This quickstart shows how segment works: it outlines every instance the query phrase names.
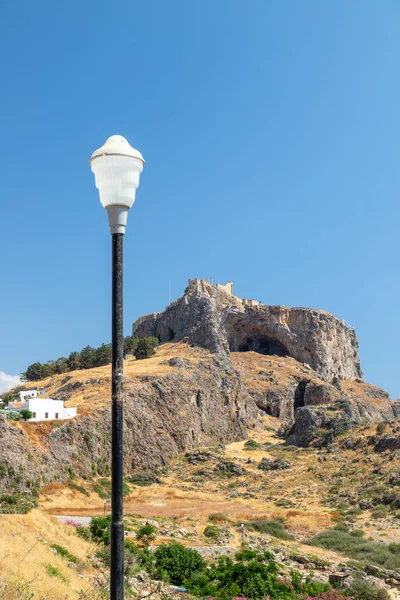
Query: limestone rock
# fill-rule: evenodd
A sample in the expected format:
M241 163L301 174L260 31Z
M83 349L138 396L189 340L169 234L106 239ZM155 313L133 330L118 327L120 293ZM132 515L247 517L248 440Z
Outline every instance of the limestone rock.
M191 343L202 346L222 356L227 356L230 351L240 351L253 350L266 354L285 356L290 356L312 368L325 380L330 380L335 377L340 379L361 378L362 376L358 354L358 343L355 331L327 312L304 308L291 308L280 306L253 305L234 296L205 281L191 279L183 297L168 306L163 312L142 317L133 324L132 335L141 336L158 336L161 341L177 341L186 339Z

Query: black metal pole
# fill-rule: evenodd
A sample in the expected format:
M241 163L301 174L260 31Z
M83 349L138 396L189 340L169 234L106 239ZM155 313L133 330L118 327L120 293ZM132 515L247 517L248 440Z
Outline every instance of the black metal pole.
M116 233L112 235L112 457L111 540L110 587L110 600L123 600L124 596L124 535L123 512L123 234Z

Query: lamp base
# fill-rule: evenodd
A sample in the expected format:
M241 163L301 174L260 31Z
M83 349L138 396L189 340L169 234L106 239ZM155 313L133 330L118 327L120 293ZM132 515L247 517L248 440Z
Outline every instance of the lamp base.
M129 209L123 206L114 205L107 208L108 217L110 228L111 235L116 233L125 234L128 212Z

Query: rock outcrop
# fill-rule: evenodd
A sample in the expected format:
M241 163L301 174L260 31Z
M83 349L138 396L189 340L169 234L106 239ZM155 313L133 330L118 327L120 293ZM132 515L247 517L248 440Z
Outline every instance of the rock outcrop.
M216 445L245 438L247 430L256 421L257 409L236 372L215 357L210 361L197 363L194 368L181 367L165 376L148 376L134 382L127 382L125 387L124 430L124 449L125 471L128 476L137 468L146 468L167 464L172 457L183 451L202 446ZM60 427L54 427L54 423L20 423L16 426L0 414L0 434L1 440L0 463L4 465L0 479L0 490L10 489L17 476L20 490L56 480L63 481L70 479L72 471L79 477L86 478L101 470L102 465L110 463L111 439L111 419L109 407L63 423Z
M221 355L226 355L230 352L255 351L264 354L293 357L298 361L310 365L324 380L362 378L358 350L358 343L355 331L327 312L304 308L291 308L280 306L267 306L251 301L242 300L205 281L191 279L183 297L168 306L163 312L142 317L133 324L132 334L139 336L157 335L161 341L186 340Z

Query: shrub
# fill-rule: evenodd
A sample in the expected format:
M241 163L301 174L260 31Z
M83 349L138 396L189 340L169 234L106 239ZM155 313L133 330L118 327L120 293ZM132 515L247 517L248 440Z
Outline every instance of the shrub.
M350 585L347 591L348 595L354 600L388 600L389 596L388 592L384 589L373 587L368 581L364 580L357 580Z
M252 531L255 531L259 533L266 534L270 535L277 538L285 540L289 540L294 539L293 536L288 533L283 524L280 520L276 519L277 520L258 521L254 521L245 523L246 528Z
M215 540L219 538L221 533L220 529L218 527L214 526L210 525L212 526L207 526L204 530L204 536Z
M95 541L102 542L107 545L110 543L110 537L111 515L106 517L94 517L91 519L89 527L92 537Z
M192 576L196 571L202 571L205 567L205 561L197 551L189 549L178 543L172 543L167 545L159 546L154 554L157 571L159 578L169 580L172 584L181 585L184 581Z
M77 491L84 495L89 496L90 494L88 490L81 485L77 484L74 482L69 482L68 486L69 488Z
M367 540L359 535L354 535L355 532L349 532L333 529L321 533L306 542L307 544L342 552L351 558L361 561L365 561L390 569L396 569L400 567L400 556L395 548L390 545L382 543Z
M154 540L156 537L156 529L153 525L149 524L145 524L138 529L136 533L136 539L139 540L146 546L150 545L150 542Z
M161 483L161 480L153 473L149 471L139 472L134 474L128 478L130 482L136 485L143 486L147 486L151 485L155 483Z
M37 502L32 493L31 497L17 493L13 494L0 494L0 514L27 514L31 510L37 506Z
M329 590L331 591L327 591L319 593L318 595L313 598L308 598L305 600L347 600L347 596L344 595L342 591L338 590Z
M91 541L92 537L92 535L89 527L82 526L78 526L77 528L76 526L76 532L78 536L87 541Z
M261 445L256 441L252 439L250 439L245 442L244 447L245 450L253 450L260 449L261 447Z
M385 432L386 428L386 424L385 422L381 422L377 425L376 430L377 435L381 435Z
M52 566L52 565L48 563L44 565L46 570L47 574L52 577L57 577L65 583L69 583L69 581L58 568Z
M211 565L210 569L196 572L184 583L191 594L205 598L212 596L219 600L244 600L248 597L252 600L259 600L263 598L273 600L293 600L316 594L330 589L329 584L322 584L314 581L310 575L304 579L300 573L292 572L290 582L279 581L277 576L278 568L275 562L271 560L265 555L254 552L248 554L249 560L245 562L239 561L235 563L227 556L220 557L216 564Z
M0 411L0 414L5 414L8 419L9 420L16 421L20 420L21 417L19 412L17 411L8 410L6 411Z

